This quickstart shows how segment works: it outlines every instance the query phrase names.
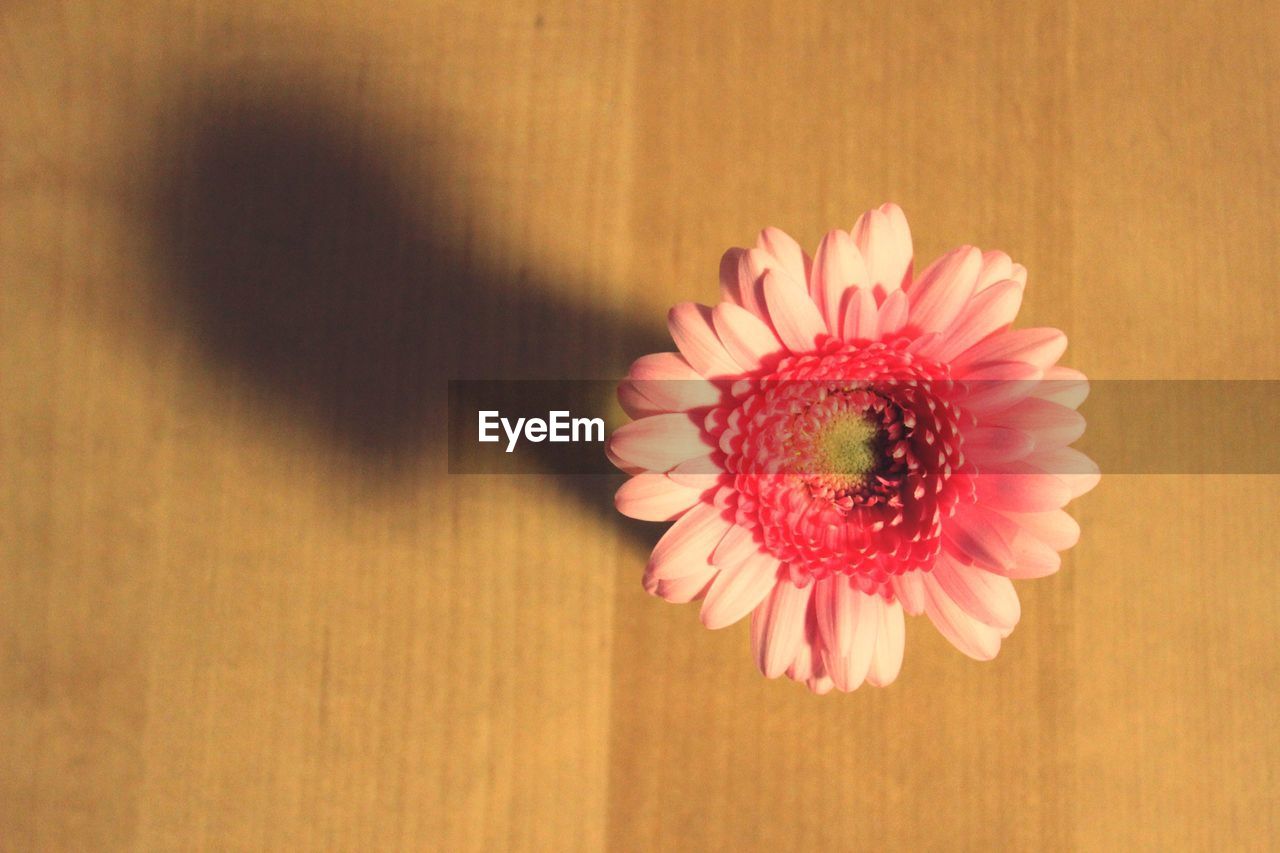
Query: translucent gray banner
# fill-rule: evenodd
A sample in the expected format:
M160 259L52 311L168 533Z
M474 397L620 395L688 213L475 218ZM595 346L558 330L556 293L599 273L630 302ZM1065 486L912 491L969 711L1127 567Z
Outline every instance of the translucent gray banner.
M1280 474L1280 380L1091 380L1078 410L1084 421L1083 434L1071 443L1105 474ZM448 384L448 469L451 474L617 474L604 453L606 438L631 420L617 405L617 381L576 380L454 380ZM1012 405L1031 398L1075 404L1087 389L1070 380L990 380L966 383L964 388L936 388L938 399L954 401L964 417L966 399L1007 400ZM734 407L735 393L745 394L750 388L691 381L651 380L632 390L631 409L657 410L676 401L693 405L689 418L696 423L718 405ZM891 380L858 383L891 399L911 383ZM1063 456L1060 474L1082 473L1074 456ZM999 423L1001 417L987 414L982 422ZM833 384L813 381L814 386Z

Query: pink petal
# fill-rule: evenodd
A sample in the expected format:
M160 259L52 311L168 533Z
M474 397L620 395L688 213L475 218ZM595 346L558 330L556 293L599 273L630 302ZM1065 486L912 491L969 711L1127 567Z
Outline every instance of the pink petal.
M911 615L921 615L923 611L925 594L922 579L923 572L915 570L892 577L892 586L897 597L902 604L905 612Z
M658 580L652 587L653 594L671 603L687 603L697 599L705 594L711 583L716 570L711 568L683 577L670 580Z
M807 291L807 258L793 239L777 229L768 228L761 232L757 247L749 250L732 249L722 257L720 273L722 294L725 300L738 305L766 322L769 318L763 295L763 275L771 270Z
M709 575L715 569L711 562L711 556L718 544L733 525L719 509L709 504L700 503L679 518L659 540L650 556L646 572L658 580L672 580L693 575Z
M1021 431L999 427L977 427L965 431L963 449L965 457L976 465L981 472L984 466L1020 459L1031 453L1035 443L1029 435Z
M963 402L963 406L972 413L977 414L984 424L1018 428L1014 425L992 418L996 413L1000 413L1025 400L1036 390L1041 373L1039 369L1022 361L990 363L976 366L964 374L963 379L968 393Z
M739 256L737 299L732 300L748 311L763 319L767 317L767 311L764 305L762 283L764 272L776 266L776 261L766 251L757 248L744 251Z
M848 638L839 632L851 629L852 623L843 624L839 621L841 612L845 606L844 596L847 591L836 587L849 587L849 579L839 575L832 575L814 582L813 603L815 618L824 647L828 650L836 650L843 647Z
M982 508L976 508L996 532L1007 549L1008 560L999 564L991 560L970 560L946 540L944 527L944 545L949 553L963 564L972 563L977 568L1014 579L1038 578L1052 574L1060 568L1061 558L1057 551L1035 536L1019 522L1017 514L1007 514Z
M1031 435L1036 444L1036 451L1057 448L1070 444L1083 434L1085 427L1085 420L1077 411L1060 405L1033 397L1022 401L990 417L987 424L1023 431Z
M874 650L879 622L879 598L866 595L855 588L847 577L836 575L814 583L814 608L820 636L822 640L824 665L839 690L847 692L859 687L866 677Z
M962 610L977 620L1006 632L1013 629L1020 617L1020 604L1012 583L1007 578L958 563L945 554L939 556L933 567L932 574L945 594Z
M777 583L773 590L753 612L751 626L752 646L759 669L767 678L774 678L782 674L792 663L801 644L805 639L806 612L814 584L801 588L786 580Z
M740 306L744 305L744 284L740 272L743 268L743 260L748 250L741 248L735 247L727 250L722 256L719 269L719 275L722 299ZM746 282L746 287L750 286L752 282Z
M1066 349L1067 338L1060 330L1049 328L1031 328L1003 332L981 341L956 357L953 364L953 370L962 371L972 366L986 362L999 362L1018 361L1025 362L1046 371L1056 363Z
M844 340L877 340L879 315L874 296L869 288L856 287L848 290L846 294L846 306L843 322L839 328L839 333Z
M971 297L981 265L981 251L971 246L962 246L936 260L907 290L910 301L909 325L922 332L945 331Z
M613 451L610 444L606 443L604 453L609 462L622 471L628 474L633 475L644 473L648 473L644 468L632 464L618 457Z
M764 287L765 298L771 320L779 336L790 350L801 353L813 351L817 337L827 332L824 321L807 292L771 271L765 274Z
M701 620L707 628L718 629L735 623L755 609L778 583L778 571L780 564L777 558L765 552L756 552L752 557L735 565L723 567L706 593L700 613Z
M1010 257L1006 253L999 251L988 251L983 254L981 267L975 288L975 295L1001 281L1011 279L1014 267ZM1021 283L1025 285L1025 280Z
M1048 450L1038 450L1026 459L1027 463L1039 470L1055 476L1065 483L1070 499L1077 498L1093 489L1100 480L1100 471L1097 464L1084 453L1069 447L1061 447Z
M975 564L993 571L1004 572L1013 566L1015 557L1010 543L1018 529L1009 519L979 505L962 505L957 506L954 516L943 526L943 546L962 563L971 565Z
M628 376L634 389L662 411L677 412L717 405L722 397L719 387L704 378L679 354L670 352L646 355L636 360L631 366Z
M842 305L846 291L853 287L867 286L867 271L853 238L845 231L834 229L825 235L820 243L814 259L810 292L813 302L820 308L828 329L834 334L839 334L842 320Z
M643 394L632 380L624 380L618 385L617 394L619 403L630 418L636 419L655 414L668 413Z
M808 277L808 261L800 245L790 236L776 227L767 227L758 234L757 246L766 252L773 260L772 266L782 271L796 283L804 286Z
M1080 371L1061 366L1053 366L1046 371L1043 380L1039 385L1034 396L1075 410L1087 399L1090 388L1087 377Z
M992 468L973 477L978 502L987 508L1017 512L1041 512L1062 508L1071 498L1070 490L1062 479L1023 462L1010 462Z
M1061 509L1049 512L1037 513L1003 513L1022 528L1024 532L1038 539L1056 552L1072 548L1078 541L1080 534L1080 527L1071 516Z
M795 658L792 663L787 669L785 674L790 678L797 681L808 681L815 676L815 664L821 664L815 657L816 651L809 642L802 642L797 650Z
M864 213L853 226L852 235L866 265L870 285L874 287L877 296L882 298L894 291L904 288L911 278L913 253L911 236L905 215L896 204L884 204L880 208Z
M726 376L736 376L742 372L741 366L730 357L714 330L711 307L685 301L672 308L668 316L668 328L679 350L693 368L704 377L712 378Z
M886 686L895 680L901 669L903 659L905 640L905 625L902 605L897 601L887 602L880 598L879 625L873 654L867 675L867 682L878 687Z
M1058 571L1061 565L1061 555L1044 542L1022 530L1019 535L1014 538L1012 548L1014 559L1013 565L998 573L1013 579L1033 579L1048 576Z
M1001 642L1001 633L999 629L987 625L966 614L943 590L937 578L932 577L932 573L926 573L923 580L926 592L925 611L935 626L955 647L968 656L978 660L992 660L998 653Z
M687 460L706 454L711 447L709 439L701 428L699 419L684 413L668 413L642 418L622 426L611 435L608 446L613 453L624 461L648 471L664 472Z
M746 561L762 550L751 529L735 524L728 532L717 547L711 558L713 564L723 567L734 566Z
M716 458L716 453L712 452L688 459L666 472L666 476L681 485L705 491L715 486L725 472Z
M709 477L713 482L725 473L717 450L705 448L703 453L685 460L667 471L666 475L675 481L692 487L698 482L708 482Z
M728 302L717 305L713 310L713 324L721 341L733 359L746 370L755 370L761 366L762 360L785 349L770 327L760 318L743 308Z
M897 290L888 294L879 308L878 326L876 336L877 341L896 336L906 325L909 314L909 300L904 291Z
M705 380L679 353L664 352L642 356L633 363L628 372L628 378L639 380Z
M1002 281L987 289L970 300L945 334L940 344L929 355L941 361L949 361L975 344L1012 323L1016 317L1022 301L1023 286L1013 281Z
M677 518L701 500L703 491L678 484L662 473L642 473L630 479L620 487L615 496L615 505L622 514L635 519L649 521L670 521Z
M833 687L834 683L830 676L816 676L808 680L807 685L810 690L816 695L824 695L830 692Z

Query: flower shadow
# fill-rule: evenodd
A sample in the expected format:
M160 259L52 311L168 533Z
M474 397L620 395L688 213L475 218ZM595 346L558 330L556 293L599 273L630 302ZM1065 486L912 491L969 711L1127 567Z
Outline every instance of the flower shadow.
M379 478L402 478L425 453L445 453L449 379L601 379L618 376L633 357L665 347L655 330L641 329L624 317L560 295L586 288L551 286L546 273L520 262L495 263L490 220L478 209L464 139L424 138L420 150L436 156L411 176L400 173L369 118L313 95L225 97L210 91L199 109L182 108L167 116L152 211L153 231L177 313L210 359L307 424L360 469ZM582 464L568 464L562 448L533 445L535 474L554 475L587 509L647 540L648 532L614 513L610 497L622 477L605 474L582 475ZM560 408L601 417L608 401L587 398L588 383L567 383ZM604 454L597 444L577 451Z

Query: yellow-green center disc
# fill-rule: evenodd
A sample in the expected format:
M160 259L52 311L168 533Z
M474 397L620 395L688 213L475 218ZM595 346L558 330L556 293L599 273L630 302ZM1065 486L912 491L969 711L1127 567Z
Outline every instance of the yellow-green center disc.
M832 478L835 482L852 485L860 483L879 466L879 458L876 443L878 426L864 417L848 414L831 421L821 432L817 439L816 450L817 473Z

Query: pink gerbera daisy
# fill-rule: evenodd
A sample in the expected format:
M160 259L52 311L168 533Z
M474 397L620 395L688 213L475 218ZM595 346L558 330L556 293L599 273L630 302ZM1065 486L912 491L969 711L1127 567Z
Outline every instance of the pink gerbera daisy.
M1070 445L1085 429L1077 408L1088 390L1083 374L1055 364L1067 345L1062 331L1044 328L1009 330L1021 302L1027 271L1004 254L963 246L943 256L914 278L910 231L901 209L891 203L862 215L850 232L831 230L811 260L791 237L772 227L761 232L755 249L730 249L721 263L722 302L713 308L685 302L670 311L669 328L679 351L638 358L619 388L620 403L635 420L613 433L607 451L616 465L633 475L617 494L618 510L637 519L675 522L657 544L644 574L645 589L671 602L700 600L703 624L718 629L751 614L751 640L757 665L768 678L786 674L818 693L891 683L902 667L905 614L926 614L942 634L971 658L992 659L1021 616L1012 580L1051 575L1080 530L1061 507L1097 483L1097 468Z

